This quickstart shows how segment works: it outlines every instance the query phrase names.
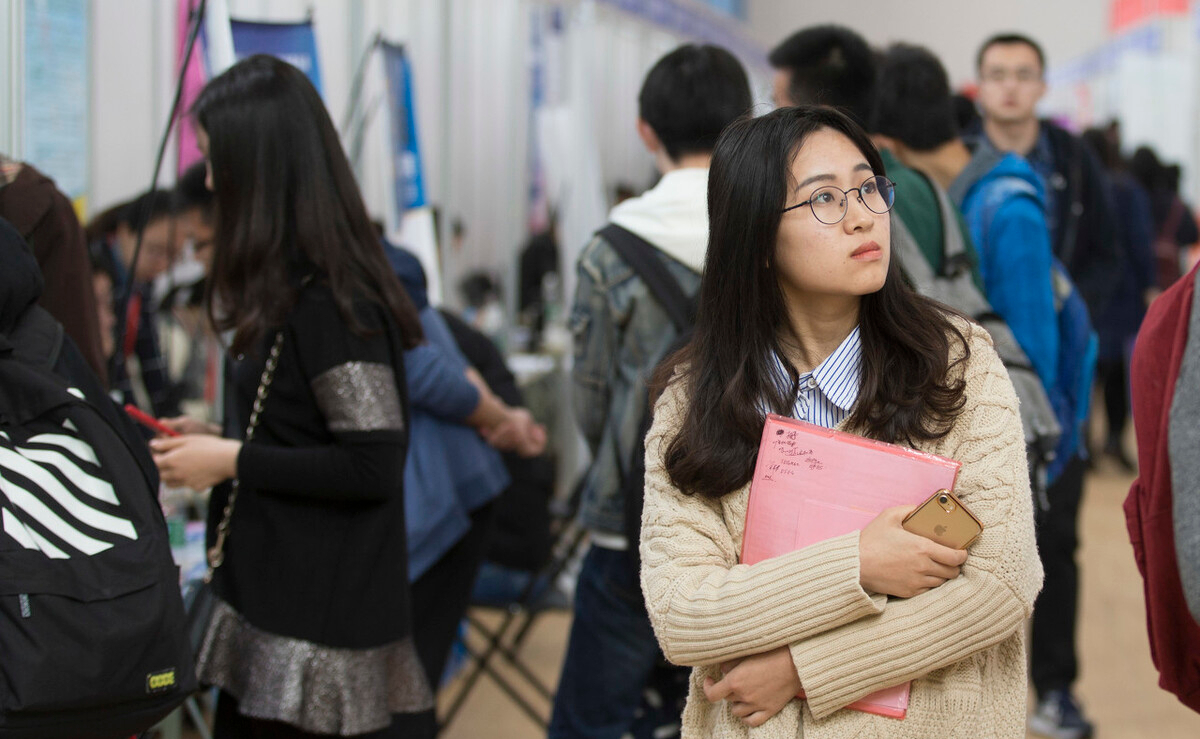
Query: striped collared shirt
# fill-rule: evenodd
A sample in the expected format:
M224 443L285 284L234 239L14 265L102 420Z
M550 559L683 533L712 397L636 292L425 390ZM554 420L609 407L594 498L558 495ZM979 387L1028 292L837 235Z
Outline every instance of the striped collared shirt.
M827 428L833 428L850 414L858 397L861 377L861 349L859 329L857 325L836 350L811 372L803 373L799 376L799 388L793 411L793 417ZM787 377L788 373L783 359L777 356L776 360L782 377Z

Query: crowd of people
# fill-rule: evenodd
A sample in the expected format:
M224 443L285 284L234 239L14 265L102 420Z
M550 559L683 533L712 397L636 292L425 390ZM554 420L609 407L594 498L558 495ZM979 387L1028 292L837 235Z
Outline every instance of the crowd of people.
M1198 678L1163 647L1200 648L1200 532L1194 460L1197 342L1187 340L1198 224L1179 192L1180 171L1143 146L1126 158L1116 123L1076 135L1036 114L1046 87L1044 50L1026 35L996 34L978 48L976 97L965 108L934 53L909 43L876 50L850 28L820 25L795 32L771 51L774 111L756 115L746 71L729 51L685 43L649 70L637 98L637 131L660 176L654 188L619 202L578 257L570 314L574 416L592 457L578 484L578 521L591 540L573 588L572 621L549 727L550 738L777 737L1092 737L1094 728L1078 698L1078 520L1090 462L1103 453L1133 472L1135 455L1123 444L1132 406L1142 475L1126 506L1148 593L1151 630L1166 685L1197 711ZM216 737L432 737L438 732L435 698L483 561L496 557L502 501L521 497L523 524L545 522L543 458L548 441L494 343L475 326L430 304L420 260L382 238L371 221L324 103L302 72L271 56L253 56L211 80L189 111L203 156L170 190L152 190L78 224L70 204L35 167L0 157L0 213L30 246L46 278L41 298L115 400L155 415L165 430L146 440L164 486L210 491L206 544L217 603L198 652L197 677L217 689ZM903 528L908 508L887 508L864 528L752 566L740 560L752 474L768 412L950 458L962 464L953 492L984 526L969 550L943 546ZM540 315L541 280L560 263L551 238L522 262L522 304ZM900 720L848 707L871 693L911 681L907 714ZM1093 381L1103 393L1105 446L1088 448ZM539 550L527 570L545 560L545 531L522 537ZM1175 537L1180 555L1164 550L1156 536ZM1155 338L1136 341L1146 319Z
M745 76L718 48L686 46L664 57L648 74L639 97L638 129L662 176L654 189L620 204L580 257L573 313L575 410L595 458L584 477L582 519L593 541L581 570L568 646L550 728L550 737L651 737L661 716L647 709L679 694L657 660L693 667L678 704L684 736L827 736L1005 736L1090 737L1095 729L1074 694L1077 677L1078 515L1090 459L1087 429L1093 378L1099 373L1108 424L1104 453L1133 469L1124 439L1132 349L1149 301L1179 280L1196 239L1194 218L1178 195L1178 175L1144 148L1124 160L1116 124L1077 136L1036 114L1045 87L1045 55L1035 40L1016 34L994 35L978 49L978 93L965 107L934 53L906 43L875 51L850 28L823 26L800 30L773 49L775 113L744 116ZM752 566L738 564L748 490L766 410L944 454L964 462L956 490L982 516L985 532L966 555L905 536L899 511L886 511L860 533ZM903 722L846 709L848 703L904 680L914 680L909 711ZM618 226L632 235L667 272L657 277L631 259ZM681 327L670 306L673 290L690 296L693 324ZM648 393L656 401L649 435L639 423ZM1027 684L1038 700L1026 717ZM875 571L877 553L887 552L887 568ZM1184 698L1195 681L1174 688Z

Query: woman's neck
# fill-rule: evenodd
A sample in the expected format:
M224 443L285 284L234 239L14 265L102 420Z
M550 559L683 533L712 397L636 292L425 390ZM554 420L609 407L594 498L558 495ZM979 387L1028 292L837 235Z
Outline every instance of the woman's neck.
M788 305L789 323L783 329L780 339L785 359L800 373L811 372L835 351L858 324L861 298L856 296L809 301L804 305Z

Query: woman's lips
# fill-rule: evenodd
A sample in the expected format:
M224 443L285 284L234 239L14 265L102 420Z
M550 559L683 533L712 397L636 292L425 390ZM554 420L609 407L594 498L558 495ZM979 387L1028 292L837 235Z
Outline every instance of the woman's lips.
M859 247L851 254L851 258L856 260L867 261L878 259L882 257L882 250L876 242L867 242Z

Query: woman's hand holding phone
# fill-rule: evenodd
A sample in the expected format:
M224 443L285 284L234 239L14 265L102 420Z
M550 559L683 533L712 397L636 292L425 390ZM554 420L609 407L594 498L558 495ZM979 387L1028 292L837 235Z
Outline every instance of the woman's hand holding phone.
M237 458L243 442L205 434L189 434L167 438L157 438L150 441L151 452L163 482L174 487L186 487L196 490L204 490L237 475Z
M944 489L936 491L933 495L904 518L901 525L908 531L923 536L943 545L957 549L966 549L984 531L981 523L951 491Z
M217 424L202 422L187 416L181 416L170 418L156 418L142 411L132 404L126 404L123 409L132 419L155 432L159 436L171 437L186 434L199 434L220 435L221 429Z
M957 576L967 557L967 551L947 547L906 530L902 526L903 519L914 510L915 506L900 506L885 509L861 531L859 544L860 566L860 583L866 591L907 598L926 592Z
M178 417L158 419L161 424L178 434L197 434L220 435L221 429L216 423L203 422L188 416L178 416Z

